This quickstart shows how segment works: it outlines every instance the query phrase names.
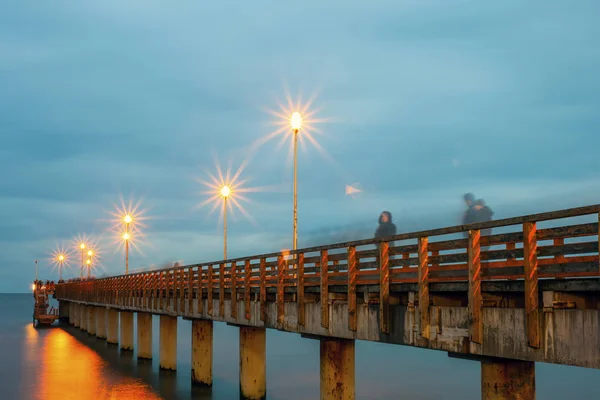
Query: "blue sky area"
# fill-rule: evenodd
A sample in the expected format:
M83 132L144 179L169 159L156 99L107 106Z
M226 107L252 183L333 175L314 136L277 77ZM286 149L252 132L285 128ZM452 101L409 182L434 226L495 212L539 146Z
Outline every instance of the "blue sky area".
M26 292L33 275L35 259L39 259L43 277L57 277L49 268L48 256L57 244L71 245L77 234L87 234L100 242L103 254L100 274L123 272L123 253L115 251L106 219L120 197L142 199L148 216L145 243L130 256L131 269L180 260L188 263L220 259L223 249L218 215L194 207L206 198L198 181L214 170L215 153L224 167L230 159L235 170L246 159L250 160L242 176L252 178L248 186L270 187L269 191L247 194L252 203L243 203L256 222L252 224L239 213L229 223L229 255L233 257L273 251L290 246L292 217L292 171L286 145L279 149L277 138L251 151L251 145L274 130L269 110L285 99L287 87L293 98L316 96L313 106L329 122L317 125L323 133L315 136L327 154L326 158L310 144L299 155L299 245L313 244L352 227L363 236L372 236L380 210L391 210L400 232L456 224L463 209L461 195L469 190L484 198L499 217L598 203L599 188L600 68L598 1L404 1L202 2L118 1L106 0L90 2L6 2L0 14L0 246L0 292ZM345 195L345 185L359 183L364 192L354 198Z

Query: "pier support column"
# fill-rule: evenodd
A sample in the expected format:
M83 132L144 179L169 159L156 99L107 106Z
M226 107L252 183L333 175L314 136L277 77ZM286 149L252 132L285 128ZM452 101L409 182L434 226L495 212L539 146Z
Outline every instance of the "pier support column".
M84 305L81 305L80 308L80 326L79 326L81 330L86 331L87 329L87 311L88 307Z
M98 307L95 309L96 319L96 335L97 337L102 339L106 339L107 335L106 324L107 308Z
M111 344L118 344L119 340L118 336L119 330L119 311L112 309L107 309L107 342Z
M160 368L162 369L175 371L177 364L177 317L174 317L166 315L161 315L160 318Z
M240 364L240 397L246 399L266 399L266 328L244 327L240 327L239 338Z
M138 350L137 359L152 359L152 314L139 312L137 314L137 336Z
M213 342L213 320L192 320L192 382L201 385L212 386L212 364Z
M129 311L120 311L120 349L128 351L133 351L133 312Z
M74 324L75 304L71 302L68 303L69 307L69 324L73 325Z
M95 335L96 333L96 307L92 306L91 306L87 308L87 332L91 335Z
M59 300L59 320L62 321L69 321L70 319L70 302Z
M485 360L481 362L481 377L482 399L489 400L500 400L504 399L521 400L535 400L535 362L501 359L493 360Z
M355 399L355 341L346 339L320 339L320 387L321 399L332 400Z
M75 303L74 306L74 315L73 326L75 327L79 327L80 325L80 310L81 306L79 303Z

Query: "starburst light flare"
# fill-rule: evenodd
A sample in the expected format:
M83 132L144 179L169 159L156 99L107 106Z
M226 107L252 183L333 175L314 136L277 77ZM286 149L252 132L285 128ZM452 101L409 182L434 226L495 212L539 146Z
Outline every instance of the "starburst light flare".
M141 209L142 199L135 202L130 198L127 203L121 195L120 200L120 204L115 204L112 211L109 212L111 216L111 229L113 232L119 232L123 227L123 225L129 226L130 229L141 230L148 228L144 221L150 219L147 215L147 209Z
M228 165L227 169L224 173L215 156L215 163L216 175L205 170L208 180L200 179L197 180L206 188L200 194L209 196L196 207L202 208L208 205L212 205L209 216L219 209L220 219L224 214L226 208L235 220L235 211L238 211L251 222L255 224L254 220L244 207L242 203L252 203L244 194L255 192L260 192L264 188L256 187L244 187L249 182L248 178L240 178L247 164L247 160L243 162L233 174L231 162Z
M65 267L70 267L71 256L71 252L69 251L68 247L62 246L57 246L52 252L50 256L50 261L52 265L52 269L58 269L59 273L59 281L62 280L62 273Z
M330 122L330 119L318 117L318 114L323 110L320 108L314 108L313 105L316 99L315 93L304 103L300 95L294 102L290 93L286 90L286 102L278 102L276 110L269 109L265 110L275 118L270 124L276 128L252 144L253 149L277 137L281 137L276 149L280 149L289 138L288 160L292 158L293 150L294 135L297 134L300 145L305 152L307 143L312 144L322 156L332 161L332 158L327 153L316 139L316 135L323 135L323 133L318 127L318 125Z

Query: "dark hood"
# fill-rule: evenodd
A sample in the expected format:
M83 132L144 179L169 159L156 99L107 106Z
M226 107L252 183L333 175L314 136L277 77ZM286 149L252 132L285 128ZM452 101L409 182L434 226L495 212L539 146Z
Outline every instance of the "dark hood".
M392 223L392 214L388 211L383 211L379 217L378 222L380 224L381 224L383 223L382 219L382 215L387 215L388 219L388 223Z

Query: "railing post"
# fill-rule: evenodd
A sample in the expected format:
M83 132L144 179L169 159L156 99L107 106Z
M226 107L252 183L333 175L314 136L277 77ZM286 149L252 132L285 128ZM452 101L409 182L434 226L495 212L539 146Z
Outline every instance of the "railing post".
M221 263L220 265L219 274L219 315L220 317L224 317L224 300L225 294L224 296L225 290L225 263Z
M259 266L260 276L260 295L259 293L260 301L260 320L264 322L267 318L266 311L266 259L261 257Z
M205 277L204 271L202 266L201 266L197 268L197 271L196 276L197 274L198 289L197 299L198 305L198 313L203 315L204 311L203 291L204 289L204 275Z
M470 340L475 343L482 344L483 335L482 310L481 273L480 246L480 230L469 230L468 251L468 263L469 285L469 291L468 302L470 322Z
M208 268L208 280L207 285L208 289L207 300L207 315L212 317L213 313L213 265L209 265Z
M329 327L329 309L328 305L329 301L328 282L328 250L321 250L320 282L321 319L321 323L322 327L328 329Z
M389 332L389 316L390 312L389 295L390 290L389 267L389 242L382 242L378 244L379 252L379 260L380 294L380 332L388 334Z
M305 307L304 284L304 253L300 253L296 255L297 265L296 267L297 271L297 293L298 315L298 323L301 327L305 325Z
M237 319L237 266L236 262L232 262L231 265L231 275L230 273L231 279L231 303L230 301L231 309L231 318Z
M418 269L419 287L419 302L420 324L421 336L429 341L430 335L430 309L429 305L430 301L429 290L428 240L428 237L420 237L418 244L418 251L419 265Z
M524 263L525 285L525 300L526 322L527 337L529 346L535 348L540 348L539 303L538 276L537 247L536 222L527 222L523 224L523 241Z
M357 271L356 248L355 246L349 246L347 252L348 276L348 328L352 331L357 331L357 304L356 291Z
M278 283L277 284L277 321L281 326L284 322L284 280L285 262L283 254L279 254L277 260Z
M194 295L193 290L194 272L194 268L190 267L188 270L188 314L191 315L193 314L193 303Z
M245 284L244 295L244 299L245 319L250 320L251 316L251 266L250 261L248 258L245 262L245 274L244 278Z

